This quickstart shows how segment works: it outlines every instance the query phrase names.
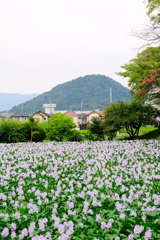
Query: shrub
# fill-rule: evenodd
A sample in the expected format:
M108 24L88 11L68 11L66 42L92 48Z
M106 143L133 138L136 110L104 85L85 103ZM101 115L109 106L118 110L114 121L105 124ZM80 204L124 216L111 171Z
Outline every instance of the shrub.
M46 135L48 140L55 141L63 141L65 137L66 138L72 134L72 131L75 127L76 129L76 124L74 123L72 118L69 116L65 116L65 115L61 113L57 113L57 114L50 118L48 121L46 129Z
M17 121L17 120L10 119L5 121L4 121L0 123L0 142L3 143L11 143L24 142L28 141L28 136L29 138L28 131L25 127L24 123L22 122Z
M71 134L68 138L68 141L72 141L75 142L73 141L79 142L83 140L83 136L80 132L79 134L79 131L75 130L73 130Z

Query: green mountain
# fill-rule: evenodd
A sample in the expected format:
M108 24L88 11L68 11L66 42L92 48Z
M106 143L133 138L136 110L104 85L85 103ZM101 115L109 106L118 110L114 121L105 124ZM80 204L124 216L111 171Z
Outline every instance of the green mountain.
M104 108L110 104L110 88L112 88L112 102L117 103L118 101L122 101L129 102L131 96L128 89L109 77L102 75L86 75L88 76L81 77L56 86L49 91L39 95L33 99L26 102L23 105L24 112L30 114L40 110L44 111L43 104L50 103L55 103L57 107L56 106L56 110L67 110L72 109L73 111L81 109L81 103L83 100L83 110L93 110L95 109L104 110ZM17 105L19 106L13 107L10 111L11 113L15 113L21 110L21 105Z

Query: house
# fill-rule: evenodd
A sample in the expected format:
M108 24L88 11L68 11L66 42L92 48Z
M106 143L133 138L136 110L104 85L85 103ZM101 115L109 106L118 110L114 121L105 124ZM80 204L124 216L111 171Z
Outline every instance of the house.
M65 113L64 114L64 115L69 116L73 118L73 122L76 124L77 128L79 128L78 119L78 114L71 110L69 110Z
M78 116L78 122L80 130L86 129L87 123L86 125L87 119L87 117L85 113L79 113Z
M10 116L10 118L21 121L27 121L29 116L29 115L22 111L17 113L16 113Z
M86 124L87 118L87 117L85 113L82 113L78 114L78 120L79 124Z
M33 114L32 115L36 121L38 120L40 122L44 122L48 121L49 117L50 119L50 114L47 113L43 111L39 111Z
M103 111L98 111L94 110L96 111L92 111L86 114L87 120L87 122L91 122L92 117L99 117L102 121L104 118L104 116Z

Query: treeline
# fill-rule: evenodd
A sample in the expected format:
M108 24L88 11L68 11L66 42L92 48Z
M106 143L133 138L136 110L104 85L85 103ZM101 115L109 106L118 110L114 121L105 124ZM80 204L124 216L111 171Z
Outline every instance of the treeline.
M72 118L61 113L57 113L57 114L48 120L48 122L39 123L39 122L34 120L33 116L29 116L29 117L28 121L24 122L23 122L16 120L10 119L1 121L0 124L0 143L9 143L28 142L57 141L82 141L83 137L79 130L75 130L76 126Z
M0 123L0 143L10 143L25 142L32 141L32 140L36 142L42 141L45 139L46 133L45 135L44 125L39 123L38 123L33 127L30 120L29 120L26 122L21 122L17 120L9 119L1 122ZM35 131L32 131L33 130Z
M103 121L99 118L92 118L91 122L87 123L87 130L81 131L76 130L76 124L74 123L72 118L61 113L57 113L46 122L40 123L33 118L33 116L29 116L28 122L21 122L17 120L11 120L13 119L5 120L0 123L0 143L12 143L34 141L34 142L47 141L77 141L90 140L94 141L101 140L111 140L115 138L118 130L119 131L124 127L130 138L130 139L134 139L138 137L140 128L142 124L151 125L155 126L156 124L160 129L160 123L157 119L160 115L160 110L154 107L149 104L145 104L139 101L133 100L131 103L119 102L116 104L112 104L104 109L104 117Z

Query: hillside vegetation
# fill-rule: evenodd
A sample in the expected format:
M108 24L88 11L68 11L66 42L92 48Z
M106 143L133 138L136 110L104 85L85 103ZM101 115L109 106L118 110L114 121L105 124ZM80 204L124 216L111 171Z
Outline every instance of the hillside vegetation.
M122 101L129 102L131 96L128 89L119 83L112 79L103 75L87 75L62 84L60 84L53 88L49 91L42 94L33 99L28 101L23 104L24 110L26 113L30 114L40 110L44 111L43 104L52 102L56 104L56 110L65 110L72 109L73 111L81 109L81 103L83 100L83 110L93 110L95 109L104 110L105 107L109 105L110 101L110 88L112 88L112 95L113 103L117 103L118 101ZM9 112L14 113L20 111L21 105L16 106L18 107L13 107Z

